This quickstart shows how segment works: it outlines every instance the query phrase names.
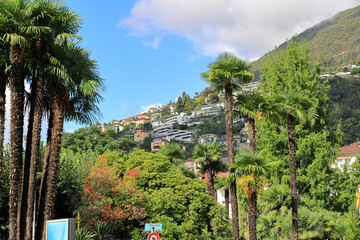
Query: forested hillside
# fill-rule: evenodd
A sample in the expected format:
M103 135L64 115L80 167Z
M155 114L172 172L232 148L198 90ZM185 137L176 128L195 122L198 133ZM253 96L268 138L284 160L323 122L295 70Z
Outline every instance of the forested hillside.
M357 78L350 78L346 79L339 77L333 77L329 82L331 86L330 96L332 104L332 108L330 130L335 131L338 124L341 123L341 127L343 134L343 146L359 140L360 126L360 80Z

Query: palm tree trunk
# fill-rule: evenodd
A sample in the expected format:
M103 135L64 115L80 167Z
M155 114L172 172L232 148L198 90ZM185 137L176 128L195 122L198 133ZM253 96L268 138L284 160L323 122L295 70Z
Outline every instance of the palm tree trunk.
M29 128L28 135L25 158L25 162L28 162L29 166L28 179L27 183L28 187L27 196L27 201L23 203L27 205L26 213L22 213L22 218L25 219L25 226L24 233L25 239L31 239L32 233L33 221L34 203L34 199L36 192L36 182L37 168L39 156L40 149L41 131L41 126L43 105L44 97L44 83L42 79L34 76L32 84L31 103L30 117L32 126L30 128L30 120L29 123ZM37 59L44 60L44 55L48 55L50 54L45 54L43 41L41 38L36 41L36 49Z
M250 199L248 199L248 222L249 220L248 226L249 236L249 240L255 240L257 239L256 232L257 211L257 189L256 185L250 185L249 189L250 191Z
M228 157L228 161L233 164L234 160L234 150L233 127L233 93L231 84L227 84L225 87L226 115L226 135L227 141ZM233 236L234 240L239 240L239 226L238 211L238 207L236 189L236 183L232 182L230 185L230 196L232 215L232 224ZM234 170L229 169L230 175Z
M214 185L214 189L213 196L215 201L217 201L218 200L217 195L217 188L216 190L214 184L213 187ZM214 173L212 173L212 177L214 180Z
M225 205L226 212L229 214L229 189L224 189Z
M10 182L9 205L9 240L15 240L17 232L19 231L17 224L17 218L19 194L20 190L22 161L23 125L24 121L23 117L24 97L24 85L23 68L24 66L22 52L20 46L16 45L11 47L10 54L10 60L12 67L12 73L9 79L11 94L11 133L10 164Z
M56 88L55 93L54 99L52 103L52 110L54 115L53 122L51 148L49 159L48 173L47 186L47 190L44 197L45 202L44 215L44 223L52 217L57 191L56 187L57 181L58 168L60 159L60 153L62 137L64 118L66 112L69 99L65 86L61 84ZM46 239L45 232L43 232L43 239Z
M213 197L214 195L214 184L213 175L211 169L211 161L208 159L205 160L206 170L207 186L207 191L209 195Z
M1 74L0 77L0 182L2 182L2 178L3 160L3 149L4 139L5 121L5 109L6 97L5 93L6 89L6 83L7 77L5 74ZM2 205L1 193L0 196L0 205Z
M31 152L30 156L25 156L30 158L30 164L29 179L28 184L29 188L27 196L27 210L25 218L26 220L25 239L31 239L32 233L33 216L34 208L34 197L36 189L36 180L37 168L40 150L41 130L42 113L44 96L43 87L43 82L39 79L36 84L36 96L33 103L34 107L33 112L33 128L32 126L33 132L31 142L32 142L31 147Z
M298 209L297 196L296 175L296 143L295 138L296 134L295 129L295 119L292 115L288 114L287 115L288 128L289 150L289 158L290 180L291 195L292 203L291 201L292 215L292 226L293 240L297 240L298 238Z
M248 118L248 129L249 133L248 131L249 139L249 147L250 151L255 152L255 145L256 147L255 136L256 133L255 128L255 120L252 118Z
M43 173L40 186L37 208L36 213L36 220L35 225L36 223L35 238L37 240L41 240L43 231L44 223L44 219L45 199L45 195L47 191L47 185L46 183L48 178L48 174L49 158L51 150L52 133L53 123L53 111L50 111L50 114L48 122L47 141L46 149L45 154L43 161Z
M26 225L33 223L31 222L27 222L28 201L32 202L33 198L33 190L30 199L29 196L29 183L31 159L33 141L34 117L35 106L37 105L38 84L41 82L35 77L33 77L31 87L30 108L28 124L28 129L27 134L25 156L22 177L21 193L20 198L20 203L18 207L18 213L17 220L19 231L17 236L17 240L25 239Z

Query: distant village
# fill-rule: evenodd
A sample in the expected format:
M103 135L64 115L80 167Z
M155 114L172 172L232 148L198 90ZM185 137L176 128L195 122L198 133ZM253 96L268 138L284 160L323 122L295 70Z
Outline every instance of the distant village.
M220 112L225 110L225 106L220 93L219 96L220 102L210 104L209 100L210 94L204 98L205 104L201 106L199 110L195 110L190 113L180 112L176 112L176 104L170 104L164 107L160 106L150 108L146 111L138 113L134 116L127 117L121 120L113 120L107 124L103 124L97 123L96 126L100 128L102 133L109 129L113 129L118 133L122 132L123 134L140 143L150 136L152 137L151 148L151 152L158 152L160 148L174 140L191 143L199 143L197 144L216 142L220 145L226 146L227 142L225 136L221 136L212 133L197 135L196 131L196 125L201 125L205 119L214 116L219 116ZM355 162L360 151L360 141L341 147L339 150L338 157L332 165L333 168L337 168L342 171L346 165L349 167ZM360 71L360 66L354 65L345 65L340 72L335 74L331 72L325 72L319 75L321 80L337 76L347 78L352 76L359 77ZM236 119L235 117L234 123L241 121L244 122L244 127L239 133L234 136L234 140L237 148L244 149L248 149L248 128L244 118ZM243 86L242 91L258 91L258 82L254 82ZM164 118L163 113L164 108L170 109L166 118ZM189 161L188 167L194 170L192 161ZM194 100L199 97L198 93L195 93ZM186 130L187 128L195 126L192 130Z
M214 116L219 116L220 112L225 110L225 105L223 101L219 101L211 104L209 101L209 95L204 98L204 103L199 110L195 110L190 113L181 112L177 112L175 103L162 107L160 106L152 107L145 112L140 112L133 116L127 117L121 120L113 120L107 124L96 123L101 130L103 132L110 128L114 129L117 133L122 132L127 135L132 139L141 143L147 137L152 136L154 139L151 144L151 148L153 152L159 151L159 148L172 140L176 140L191 143L206 143L215 141L221 145L226 145L226 140L224 136L219 136L215 134L204 134L197 137L196 130L185 130L187 128L202 124L204 119ZM246 142L247 140L247 126L245 126L239 135L234 136L235 143ZM254 82L243 87L242 91L256 91L258 88L258 83ZM163 110L166 106L169 109L168 116L164 118ZM194 99L195 100L200 97L196 92ZM244 121L244 119L235 119L234 122L239 121ZM150 123L151 127L148 127Z
M332 78L335 76L344 77L342 78L347 78L355 76L355 77L359 77L360 71L360 66L354 65L353 64L350 64L342 66L342 71L340 71L337 73L336 74L332 72L325 72L321 74L320 75L320 79L325 80L323 79Z

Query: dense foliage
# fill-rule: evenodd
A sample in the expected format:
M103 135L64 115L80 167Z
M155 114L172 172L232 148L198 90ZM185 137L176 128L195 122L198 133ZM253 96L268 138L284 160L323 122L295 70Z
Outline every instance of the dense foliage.
M89 128L81 128L77 130L73 133L64 134L64 138L62 144L63 147L74 151L75 152L79 149L86 150L90 149L99 154L101 154L107 151L112 151L127 152L136 146L137 146L137 142L131 140L126 136L121 137L121 135L111 128L107 129L105 132L101 132L100 128L96 126L92 126Z
M205 183L199 180L185 176L181 170L161 154L148 153L141 150L130 153L127 157L118 157L118 153L110 152L99 158L89 169L88 175L84 182L84 194L79 210L83 223L93 228L96 219L110 223L113 227L113 233L121 239L143 239L146 233L142 230L144 222L162 222L164 230L161 234L162 239L209 239L211 235L213 239L229 239L231 235L229 220L224 208L219 206L205 191Z
M360 105L359 107L360 99L360 83L359 79L355 77L349 78L333 77L335 78L330 79L329 83L331 86L330 96L332 104L331 123L329 127L330 131L336 131L338 123L342 124L341 125L341 129L343 133L343 145L349 144L359 140L360 135Z

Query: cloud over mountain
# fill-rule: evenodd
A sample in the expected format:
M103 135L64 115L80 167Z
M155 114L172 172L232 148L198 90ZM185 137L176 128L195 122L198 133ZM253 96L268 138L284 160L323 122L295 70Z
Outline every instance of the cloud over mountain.
M194 1L174 0L141 0L136 2L128 16L120 20L119 26L127 30L132 34L139 37L151 36L159 40L167 34L177 35L186 39L192 43L196 54L208 56L214 56L223 51L228 50L234 51L242 58L253 60L261 56L275 46L280 44L286 39L324 20L333 16L338 12L359 5L359 0L295 0L291 1L283 0L260 0L256 1L250 0L241 1L235 0L198 0Z

